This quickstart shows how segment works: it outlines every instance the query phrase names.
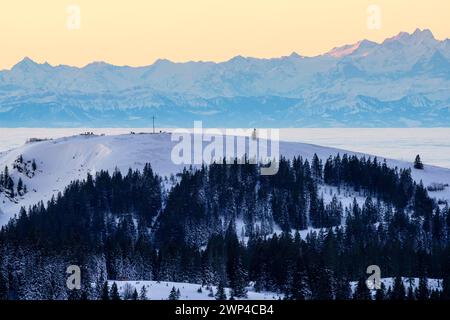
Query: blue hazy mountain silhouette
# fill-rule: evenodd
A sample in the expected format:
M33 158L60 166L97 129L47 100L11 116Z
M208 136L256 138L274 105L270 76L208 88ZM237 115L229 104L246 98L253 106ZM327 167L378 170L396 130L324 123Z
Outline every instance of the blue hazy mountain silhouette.
M193 62L177 63L162 59L148 66L138 67L116 66L103 62L94 62L82 68L63 65L53 66L47 63L39 64L26 57L9 70L0 71L0 127L27 126L149 126L153 115L157 116L159 126L191 126L193 120L204 120L204 126L217 127L328 127L332 126L365 127L450 126L450 40L436 40L430 30L417 30L411 34L403 32L380 43L364 40L357 43L336 48L325 54L308 58L297 53L278 58L262 59L238 56L224 62Z

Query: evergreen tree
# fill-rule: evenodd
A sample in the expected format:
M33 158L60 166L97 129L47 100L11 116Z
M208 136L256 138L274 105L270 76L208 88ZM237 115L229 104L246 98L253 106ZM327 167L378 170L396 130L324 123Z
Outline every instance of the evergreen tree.
M101 299L104 300L110 300L109 293L109 287L107 281L105 281L102 288Z
M407 295L407 300L411 301L415 300L415 296L413 288L411 284L410 285L408 288Z
M111 285L110 296L111 300L115 301L120 300L121 300L120 297L118 290L117 284L114 282L112 286Z
M85 301L89 300L89 295L87 290L82 290L80 296L80 300Z
M440 294L439 290L435 289L433 290L432 291L429 299L432 300L440 300L441 298L441 292Z
M145 285L144 284L141 288L139 296L139 300L147 300L147 290Z
M6 267L5 269L2 265L1 258L1 244L0 247L0 300L6 300L8 299L9 285L8 277Z
M8 166L5 166L3 174L3 185L6 189L8 185L8 181L10 177L9 176L9 171Z
M81 296L79 290L69 290L69 291L67 299L71 301L81 300Z
M247 297L247 293L245 277L245 272L241 263L239 263L234 271L234 276L233 281L231 286L232 294L235 297L242 298L246 298Z
M353 297L356 300L371 300L372 298L371 293L368 287L367 286L366 281L364 278L360 278L357 283Z
M20 195L22 195L23 189L24 188L22 179L20 178L19 178L17 186L17 193Z
M224 281L220 281L218 286L217 291L215 296L216 300L227 300L227 298L224 287L223 282Z
M137 291L135 287L132 297L132 300L138 300L139 296Z
M177 289L176 291L175 287L172 287L172 288L169 295L168 300L178 300L179 298L177 293Z
M306 272L304 268L304 264L303 260L299 258L296 267L293 277L290 293L290 299L295 300L305 300L309 294L308 278Z
M414 162L414 168L419 170L423 170L424 168L424 166L421 160L420 155L417 155Z
M338 300L347 300L351 299L351 288L350 283L346 277L344 276L340 276L342 277L337 277L336 282L336 286L335 299Z
M377 289L376 292L375 296L375 300L380 301L381 301L386 299L386 287L382 281L381 284L380 289Z
M443 300L450 300L450 276L444 276L442 286L442 291L441 295Z
M317 181L321 181L322 179L322 161L318 158L317 154L314 154L313 159L311 165L311 170L314 176Z
M313 293L313 297L318 300L332 300L333 298L333 289L332 285L334 281L332 274L330 270L326 268L320 268L321 270L317 279L317 283L315 287L315 289Z
M416 295L418 300L428 300L430 295L428 287L428 279L425 277L420 277L419 280L419 285L417 289L417 295Z
M227 250L227 267L228 277L230 280L230 285L232 293L232 296L240 298L242 297L246 297L247 291L246 289L245 272L242 265L240 255L240 245L236 234L235 227L235 222L232 220L230 223L226 233L225 242Z
M391 299L396 300L404 300L406 294L405 289L402 278L399 276L397 276L394 281L393 289L392 290Z

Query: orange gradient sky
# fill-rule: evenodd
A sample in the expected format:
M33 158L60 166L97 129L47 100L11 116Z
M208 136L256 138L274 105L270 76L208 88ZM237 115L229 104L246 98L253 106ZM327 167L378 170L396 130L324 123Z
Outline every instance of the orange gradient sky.
M202 60L223 61L237 55L260 57L274 57L288 55L293 51L309 56L323 53L336 46L355 42L364 38L379 41L403 31L411 32L418 28L430 28L438 40L450 37L450 0L444 0L228 0L130 0L124 1L102 0L13 0L0 0L0 69L9 68L25 56L41 63L46 61L53 65L62 64L81 66L93 61L104 61L119 65L149 65L159 58L165 58L175 61ZM381 29L375 30L367 28L367 8L374 3L381 9ZM69 30L66 26L69 15L66 11L69 5L78 5L81 10L80 29Z

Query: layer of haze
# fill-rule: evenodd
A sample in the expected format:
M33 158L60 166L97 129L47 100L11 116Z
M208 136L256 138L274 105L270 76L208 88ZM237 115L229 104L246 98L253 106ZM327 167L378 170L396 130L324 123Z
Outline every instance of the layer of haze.
M82 66L93 61L104 61L118 65L149 65L159 58L165 58L175 61L204 60L223 61L237 55L260 57L274 57L288 55L294 51L300 54L309 56L321 54L336 46L355 42L364 38L379 42L402 31L412 32L417 28L430 28L437 39L444 39L450 36L450 1L446 0L313 0L135 0L121 1L99 0L71 0L67 1L41 0L0 0L0 69L9 68L26 56L41 63L46 61L53 65L64 64ZM368 6L377 4L381 10L381 30L367 28ZM70 30L66 27L68 17L67 8L71 5L78 5L81 10L80 29Z

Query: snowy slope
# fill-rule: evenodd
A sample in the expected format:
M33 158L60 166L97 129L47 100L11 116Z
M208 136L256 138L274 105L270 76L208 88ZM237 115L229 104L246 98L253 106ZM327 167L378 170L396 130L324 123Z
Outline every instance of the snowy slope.
M20 176L27 186L29 192L15 202L5 198L4 194L0 194L0 225L7 223L11 217L18 213L21 206L27 207L42 200L45 202L62 190L72 181L85 178L88 173L94 173L101 170L107 170L111 172L117 168L125 173L130 167L134 169L142 169L148 161L160 176L169 176L182 170L185 165L176 165L171 160L172 147L178 142L171 142L171 135L167 133L159 134L129 134L110 136L75 136L26 144L21 147L0 154L0 169L7 165L16 184ZM280 142L280 153L289 159L299 155L310 160L316 152L323 161L331 155L347 153L352 154L352 152L309 144L290 142ZM418 170L412 169L413 178L417 181L423 180L425 187L434 182L446 184L450 184L450 170L426 165L424 170ZM11 169L13 163L21 154L26 162L35 159L37 166L37 171L34 177L30 178ZM447 187L444 191L429 193L434 197L450 201L450 188ZM393 167L406 168L412 167L411 163L393 160L387 160L388 165ZM327 194L326 188L323 194Z
M147 300L167 300L171 290L173 287L180 290L180 300L215 300L214 297L209 296L210 292L206 287L199 284L183 283L159 281L108 281L110 288L114 282L117 284L119 292L122 296L126 284L130 285L140 293L142 286L145 286L147 290ZM250 300L275 300L282 296L278 294L269 292L256 292L249 288L248 289L247 298ZM224 288L228 298L230 295L230 288ZM217 291L217 286L211 286L214 295ZM199 293L198 290L201 286L203 292Z
M139 294L143 286L145 286L147 293L146 298L149 300L167 300L171 290L173 287L180 290L180 300L214 300L215 298L210 296L210 292L207 287L199 284L158 281L108 281L108 285L111 287L114 282L117 284L120 296L123 298L125 286L129 285L131 289L136 289ZM247 300L272 300L283 299L283 296L279 294L271 292L255 292L252 287L248 287ZM402 277L403 284L407 291L411 285L413 290L417 289L419 285L419 278L410 278ZM441 291L442 289L442 279L428 279L428 287L430 291L436 290ZM382 278L381 281L385 286L385 290L392 289L394 284L395 279L390 277L391 278ZM357 285L357 281L350 282L351 291L354 292ZM228 298L230 295L230 289L226 287L225 291ZM214 295L217 291L217 286L211 286ZM376 290L372 290L372 296L375 297ZM202 292L197 292L200 287Z
M135 288L139 294L143 286L145 286L147 293L146 298L149 300L167 300L171 290L173 287L180 290L180 300L214 300L215 298L210 296L210 290L205 286L199 284L158 281L108 281L110 288L114 282L117 284L120 295L123 299L125 288L127 285L134 290ZM274 300L281 299L284 297L279 294L271 292L256 292L249 286L247 296L247 300ZM413 290L417 289L419 285L419 278L409 278L403 277L402 280L407 291L411 285ZM430 291L436 290L441 291L442 289L442 279L428 279L428 287ZM394 284L394 278L382 278L381 281L385 286L385 290L392 289ZM357 284L356 280L349 283L353 293L356 288ZM230 289L226 287L225 291L228 298L230 295ZM217 286L211 286L214 295L217 291ZM376 290L372 290L372 296L375 297ZM201 292L197 292L199 288L201 288Z

